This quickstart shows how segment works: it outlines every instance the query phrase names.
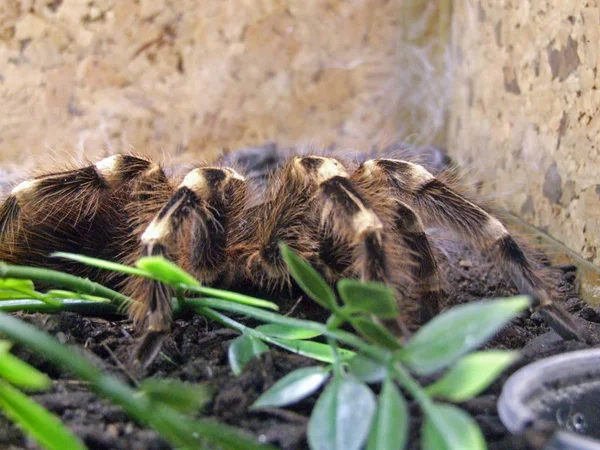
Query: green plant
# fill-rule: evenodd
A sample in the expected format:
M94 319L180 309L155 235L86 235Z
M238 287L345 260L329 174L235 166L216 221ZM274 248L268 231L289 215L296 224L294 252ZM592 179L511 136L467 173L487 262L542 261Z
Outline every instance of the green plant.
M208 420L195 419L183 414L181 410L187 411L198 408L206 398L206 391L197 387L187 387L183 383L168 381L166 385L155 381L147 381L137 390L130 387L114 377L106 375L80 355L57 342L54 338L34 327L4 313L0 313L0 332L14 341L19 342L44 356L65 370L69 371L84 381L88 382L91 388L121 407L133 418L141 423L151 426L174 445L184 448L202 448L208 443L228 449L264 449L269 447L260 445L231 427ZM188 398L186 402L173 408L173 401L182 397ZM165 401L165 388L170 390L170 400ZM84 448L86 447L55 446L47 448ZM17 402L21 403L23 399L19 398ZM175 400L172 394L177 394Z
M50 450L60 450L68 448L75 450L85 449L80 440L70 432L58 418L19 390L36 391L48 390L51 386L51 381L47 376L10 353L11 343L0 339L0 409L7 417L20 426L36 440L43 447Z
M402 346L380 321L396 317L398 309L393 291L383 284L362 283L349 279L338 281L336 293L313 268L282 244L281 251L294 279L310 297L331 313L326 324L286 317L268 310L278 310L274 303L226 291L204 287L177 266L161 258L144 258L132 267L75 255L59 254L97 267L155 279L175 287L174 312L194 311L240 332L241 336L233 341L228 353L233 373L239 373L246 362L268 350L268 345L274 345L328 364L299 369L285 376L259 398L252 408L288 406L323 388L309 421L308 440L312 449L359 449L366 444L367 448L401 449L406 444L409 414L403 392L417 402L425 416L421 433L423 449L463 448L478 449L485 448L484 439L475 421L463 410L449 403L467 400L485 389L498 374L518 357L518 353L501 351L473 352L517 314L530 305L527 297L482 301L456 307L432 320ZM100 312L108 312L129 301L119 294L66 275L47 271L0 264L0 276L54 283L74 290L76 298L62 298L59 305L37 300L16 300L0 302L0 309L37 311L80 310L86 305L95 306ZM264 323L252 329L226 314L240 314ZM418 380L419 376L434 377L437 381L423 387ZM81 294L107 297L111 302L81 298ZM376 396L368 384L381 384L380 396ZM339 329L344 323L352 326L357 334ZM170 430L159 429L156 423L145 421L163 433ZM183 294L196 294L204 297L187 297ZM130 405L129 413L140 414ZM5 331L0 320L0 333Z

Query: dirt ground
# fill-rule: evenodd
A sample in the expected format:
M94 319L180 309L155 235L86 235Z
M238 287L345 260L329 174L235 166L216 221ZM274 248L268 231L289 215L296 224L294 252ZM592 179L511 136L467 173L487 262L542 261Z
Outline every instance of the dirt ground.
M315 364L311 360L276 349L249 364L240 377L233 376L227 363L227 348L236 333L196 315L186 320L178 320L161 356L149 368L147 376L166 377L193 382L206 382L215 387L217 393L205 411L206 416L237 426L262 439L286 449L306 448L305 432L309 415L317 396L313 396L291 408L249 412L248 407L277 380L295 368ZM59 371L40 357L22 348L17 348L18 355L50 375L55 380L51 392L32 396L38 401L61 418L92 449L167 449L172 448L154 432L140 428L117 407L97 396L70 375ZM53 316L39 314L22 315L23 319L36 324L61 341L87 353L97 365L124 379L129 379L122 367L129 359L133 344L133 330L130 322L123 320L114 321L62 312ZM449 285L449 304L458 304L478 299L514 295L517 291L487 258L462 248L442 265ZM553 334L536 314L526 313L515 320L485 347L501 349L524 349L524 358L507 372L502 378L530 361L564 351L586 348L586 344L551 340L550 344L541 345L537 336L545 335L546 340ZM521 440L511 437L498 418L495 405L503 382L497 381L480 396L463 404L479 423L491 448L527 448ZM558 295L564 298L569 310L591 322L600 323L600 312L584 305L575 293L576 274L573 267L558 267L554 275ZM28 440L14 427L0 417L0 448L36 448L35 444ZM410 411L414 413L411 423L411 447L418 448L418 434L420 423L417 406L413 403ZM315 309L309 300L302 300L294 315L314 317ZM287 312L292 305L291 301L284 304L282 311Z
M237 334L199 316L176 320L173 333L167 341L162 354L149 366L146 376L174 378L190 382L207 383L215 387L216 394L204 411L204 415L240 428L264 441L288 450L307 448L305 436L307 420L318 395L312 396L291 408L250 411L249 406L267 389L283 376L296 368L316 364L311 360L276 349L247 365L243 373L237 377L232 374L227 361L227 347ZM167 449L172 448L153 431L143 429L131 420L118 408L90 391L85 384L58 370L42 358L17 345L15 351L17 355L50 375L54 381L52 391L32 396L62 419L84 442L90 449ZM509 374L530 361L556 353L589 347L584 343L562 341L546 326L537 313L527 312L512 322L487 344L486 348L507 349L522 349L525 356L484 393L462 405L479 423L491 449L528 448L522 439L510 436L500 421L496 409L496 402L503 382ZM131 375L125 369L134 346L134 332L131 322L124 320L81 316L71 313L61 313L56 315L20 314L21 318L42 328L62 342L86 353L100 368L132 383ZM511 296L517 293L514 286L487 257L459 245L444 245L445 251L439 255L448 295L448 306L486 298ZM594 332L596 342L600 342L600 311L586 305L577 295L577 275L575 266L548 267L557 300L577 316L588 321ZM0 448L38 448L5 419L0 416ZM283 315L293 308L295 317L316 319L324 315L309 299L278 299ZM418 437L421 421L417 405L411 402L411 448L418 448ZM425 153L427 166L433 171L449 162L437 149L428 149ZM238 154L238 163L255 161L257 152L252 150ZM263 148L259 152L264 165L271 166L274 162L264 156L271 153ZM254 176L260 177L265 174L258 169Z

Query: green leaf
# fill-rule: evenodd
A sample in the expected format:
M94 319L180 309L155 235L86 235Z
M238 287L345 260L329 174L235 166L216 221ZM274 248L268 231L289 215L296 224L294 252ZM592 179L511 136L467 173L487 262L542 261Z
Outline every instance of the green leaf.
M0 380L0 407L10 419L21 426L27 433L33 437L45 448L51 450L62 450L66 449L79 450L85 450L85 447L78 438L73 435L58 418L15 388L5 382Z
M492 350L472 353L465 356L456 363L445 376L425 389L432 396L437 396L455 402L463 402L477 395L489 386L506 368L517 360L520 356L519 352L511 351Z
M322 306L330 310L335 310L337 307L334 291L318 272L313 268L305 260L295 253L284 243L280 243L279 245L282 256L287 265L289 272L297 283L307 295Z
M149 397L152 402L158 402L168 405L177 410L184 412L196 412L202 409L205 404L212 399L213 390L205 384L195 384L185 383L178 380L150 378L142 382L139 389Z
M5 278L0 280L0 300L25 299L37 299L54 306L60 306L62 301L52 298L48 298L47 296L36 291L33 281L26 279Z
M0 261L0 276L11 278L27 279L47 285L58 286L69 289L73 291L108 298L117 306L124 306L130 304L133 300L128 297L113 290L105 287L86 278L82 278L59 271L35 267L31 267L6 264ZM41 294L38 293L34 298L47 302L49 301ZM62 302L56 306L62 306Z
M11 384L20 388L35 390L43 390L48 389L51 385L51 381L49 377L10 353L7 351L0 351L0 379L4 379Z
M517 296L513 298L481 301L458 306L436 317L419 330L400 352L400 358L415 372L421 375L430 375L449 365L471 350L478 347L494 335L508 322L519 313L528 307L530 303L529 297L523 296Z
M147 424L157 431L176 448L203 448L202 445L229 449L233 450L272 449L273 447L257 443L256 439L230 426L207 419L193 419L161 403L153 403L117 378L106 375L84 357L66 346L62 345L48 334L7 314L0 312L0 333L30 348L54 363L63 370L68 370L82 380L88 382L95 391L101 394L123 409L135 422ZM58 448L77 449L81 447L67 445Z
M376 403L374 394L367 386L350 376L335 376L325 389L316 403L308 423L307 436L310 448L314 450L358 450L362 448L367 439L375 413Z
M350 322L355 329L362 335L370 341L389 349L396 350L401 347L396 337L382 325L373 321L373 319L369 317L355 317L350 319Z
M381 318L394 318L398 316L399 312L397 300L394 289L382 283L370 282L361 282L357 280L349 279L343 279L337 282L337 288L341 298L346 306L353 312L357 312L373 314Z
M457 449L484 450L487 448L484 438L477 424L469 414L455 406L447 404L433 404L426 412L426 416L424 425L422 429L422 448L425 450L453 450Z
M150 278L152 277L150 273L144 270L138 268L101 259L82 255L64 252L56 252L51 254L51 257L55 257L62 258L82 263L82 264L107 270L132 275Z
M18 291L8 290L0 290L0 301L3 300L13 300L32 299L32 294L26 294L22 292Z
M23 311L29 313L56 313L61 311L81 313L88 315L98 316L107 315L114 315L119 313L113 302L103 302L78 299L62 299L60 306L56 306L37 300L22 299L20 300L8 300L0 301L0 311L7 312L18 312Z
M260 340L248 335L243 334L232 341L229 347L228 354L229 363L231 367L232 371L235 375L240 375L246 363L252 359L268 351L268 347Z
M42 301L43 302L53 306L58 307L62 306L62 300L54 297L43 294L36 293L36 296L32 295L31 298L34 298Z
M272 337L293 340L299 340L310 339L321 335L322 333L314 330L291 326L276 324L266 324L258 326L255 330Z
M377 383L382 381L386 378L387 370L385 366L363 355L359 354L351 359L348 364L348 369L351 374L361 381L368 383Z
M92 302L103 303L111 303L111 300L107 298L103 297L86 294L80 294L78 298Z
M35 287L33 281L25 279L7 278L0 278L0 290L11 290L15 291L28 292L35 291Z
M278 381L268 390L258 398L251 408L272 407L281 407L293 404L303 399L319 389L329 376L329 370L325 368L317 366L298 369L288 374Z
M294 353L327 363L334 363L334 358L333 351L329 345L317 342L300 340L290 340L286 339L272 338L273 343L278 346ZM355 355L355 353L349 350L343 349L338 349L339 354L343 360L349 359Z
M136 261L136 266L151 274L155 279L178 288L182 283L184 285L199 286L200 284L194 277L172 262L161 256L149 256L147 257L143 257Z
M406 443L408 434L409 416L408 406L400 391L392 380L388 379L384 383L379 397L377 410L374 423L371 429L368 441L367 450L376 450L380 449L393 450L398 450L403 449Z
M57 289L53 289L46 292L46 299L48 296L51 297L61 299L79 299L92 301L96 302L107 303L111 303L111 300L103 297L95 296L87 294L82 294L71 291Z

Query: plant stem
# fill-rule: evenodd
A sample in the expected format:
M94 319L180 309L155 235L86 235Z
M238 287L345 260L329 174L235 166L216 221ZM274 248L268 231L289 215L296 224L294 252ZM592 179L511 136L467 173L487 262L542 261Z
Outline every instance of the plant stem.
M275 303L265 300L230 291L201 286L185 285L185 291L201 294L204 296L212 297L226 300L237 303L253 306L271 309L277 311L280 309Z
M0 262L0 278L9 278L28 279L34 281L68 288L77 292L103 297L111 300L118 306L126 305L132 301L130 298L111 289L105 287L98 283L93 282L87 279L49 269L10 265Z
M337 355L333 354L331 358L320 358L290 349L290 346L283 344L276 339L255 329L246 326L229 317L222 314L210 308L204 307L195 307L194 310L198 313L206 317L216 321L227 327L256 338L268 343L292 352L306 356L313 359L328 363L334 363ZM337 357L341 360L338 353Z
M38 300L21 299L23 300L12 300L0 301L0 311L7 312L15 312L22 311L28 313L46 313L51 314L63 311L72 312L88 315L98 315L98 316L119 314L114 304L95 301L72 299L62 299L60 305L54 305Z
M328 336L327 339L327 343L331 348L333 356L333 369L335 376L339 377L339 376L343 375L343 369L340 357L339 352L337 341L333 338ZM330 316L327 322L326 327L331 331L335 331L346 319L339 314L335 312Z
M338 329L344 322L348 321L348 316L343 313L342 308L338 308L338 310L333 313L328 320L326 324L329 329L333 331L334 330Z
M388 373L392 373L401 386L405 388L410 395L415 399L427 417L436 428L441 431L445 429L448 425L436 410L434 401L432 399L429 395L421 386L399 362L388 364Z
M261 321L309 329L323 333L327 337L332 349L336 349L339 342L352 346L379 363L387 367L388 371L411 395L419 404L426 413L433 408L433 402L427 393L411 375L403 365L393 359L393 353L387 350L380 349L363 341L352 334L341 330L332 330L320 323L287 317L243 305L237 305L217 299L188 299L186 304L205 316L218 321L224 325L253 335L259 338L276 345L269 337L253 329L239 323L213 310L212 308L243 314ZM334 371L338 374L335 364L336 357L334 352Z
M263 322L273 323L312 330L333 338L340 342L351 346L362 351L365 355L369 356L378 361L383 361L387 364L392 359L392 353L386 350L377 348L365 342L353 334L342 330L330 330L323 324L311 321L286 317L279 314L244 305L237 304L218 299L203 298L201 299L188 299L186 299L186 306L194 309L206 307L221 310L223 310L247 316Z
M177 309L185 309L185 302L186 302L183 288L177 286L176 291L176 296L177 302L175 302L177 306Z
M404 366L398 362L392 362L387 365L388 370L400 384L403 388L404 387L419 404L423 410L427 412L433 405L433 402L427 393L421 386L410 374Z

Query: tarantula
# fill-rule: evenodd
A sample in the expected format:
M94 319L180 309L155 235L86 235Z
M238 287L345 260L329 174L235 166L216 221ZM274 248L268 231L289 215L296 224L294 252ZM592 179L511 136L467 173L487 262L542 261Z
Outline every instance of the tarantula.
M134 300L128 312L137 328L146 331L146 342L169 331L171 324L171 299L173 294L167 286L153 280L112 274L76 263L47 257L54 251L74 252L130 264L143 255L161 255L181 265L205 284L227 288L246 284L273 291L290 285L291 281L277 246L281 240L314 265L332 283L344 276L386 282L397 288L399 297L418 299L420 323L437 314L443 301L438 265L424 227L433 224L445 227L463 240L493 255L523 293L529 294L545 320L565 339L581 339L582 333L569 314L553 303L543 281L503 223L418 164L402 160L378 158L351 165L334 158L314 155L291 157L271 176L265 193L259 193L255 183L230 167L208 166L196 167L174 184L158 164L138 156L114 155L86 167L38 176L16 185L0 207L0 260L11 263L45 266L66 271L120 288ZM410 293L403 288L409 279L413 285Z

